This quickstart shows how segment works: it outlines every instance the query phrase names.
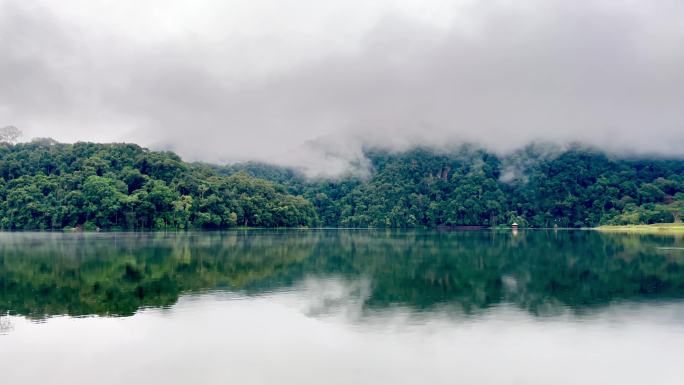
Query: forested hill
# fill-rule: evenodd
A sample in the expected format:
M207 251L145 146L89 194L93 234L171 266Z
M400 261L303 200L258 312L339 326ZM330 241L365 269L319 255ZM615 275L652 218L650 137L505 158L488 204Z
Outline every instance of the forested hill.
M333 180L309 180L295 170L258 163L247 163L224 166L185 163L174 153L150 151L133 144L62 144L46 139L15 145L0 143L0 228L5 229L170 229L252 227L429 227L471 225L492 226L518 224L535 227L579 227L606 224L677 222L684 214L684 160L617 158L592 149L576 147L561 151L547 146L529 146L515 153L502 157L481 149L465 146L447 153L421 149L398 153L374 150L365 152L372 165L371 176L366 178L345 177Z
M218 175L210 166L184 163L177 155L167 152L153 152L132 144L97 144L89 143L61 144L48 139L44 139L25 144L12 145L0 142L0 228L5 229L61 229L65 228L104 229L153 229L222 228L241 226L269 227L313 226L317 224L317 217L312 204L304 199L287 193L283 187L271 182L237 173L227 177Z
M576 146L565 150L543 145L531 145L503 158L481 149L466 146L448 153L440 153L424 149L417 149L401 153L382 151L366 151L373 168L370 179L345 178L335 181L310 181L294 171L258 163L247 163L215 168L218 172L227 175L242 172L283 183L291 193L301 194L314 204L321 224L325 226L366 227L426 227L472 225L495 226L516 222L523 226L542 227L581 227L605 224L654 223L679 221L684 214L684 160L620 158L592 149Z

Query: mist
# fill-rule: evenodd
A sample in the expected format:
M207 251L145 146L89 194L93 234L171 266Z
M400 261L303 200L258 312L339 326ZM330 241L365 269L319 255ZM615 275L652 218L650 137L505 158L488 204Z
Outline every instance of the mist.
M130 5L112 1L0 1L0 126L13 125L25 130L26 137L51 137L61 141L125 141L178 152L184 159L224 163L252 159L301 168L309 175L335 175L365 164L362 148L369 146L400 150L418 145L443 148L467 141L504 154L535 140L558 143L582 142L608 151L681 156L684 137L684 3L675 0L635 1L630 0L414 1L301 1L249 0L191 2L146 0Z

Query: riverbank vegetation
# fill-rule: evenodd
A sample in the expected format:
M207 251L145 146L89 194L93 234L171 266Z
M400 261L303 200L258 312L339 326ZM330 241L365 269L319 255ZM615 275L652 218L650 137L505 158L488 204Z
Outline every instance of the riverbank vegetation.
M336 180L309 180L287 169L260 164L248 163L217 168L224 175L242 172L284 184L290 192L303 195L315 205L321 224L334 227L398 227L507 226L515 222L522 227L592 227L604 225L644 224L678 222L684 215L684 160L652 158L615 157L594 149L578 146L563 149L544 145L531 145L504 157L475 147L466 146L447 152L419 149L398 153L383 151L365 151L371 165L370 178L347 177Z
M270 227L287 227L312 226L316 224L316 214L312 204L303 198L289 194L279 185L241 173L236 173L230 176L221 176L207 166L185 163L175 154L168 152L154 152L132 144L99 144L87 143L63 144L48 140L39 140L24 144L0 144L0 226L4 229L158 229L225 228L239 226Z
M132 144L58 143L47 138L20 144L0 143L0 228L5 229L171 229L253 227L387 227L393 228L478 226L497 227L517 223L522 227L594 227L604 225L648 224L678 222L684 217L684 160L620 158L589 148L578 146L562 149L553 146L531 145L504 157L474 146L464 146L447 151L417 149L401 152L368 149L364 152L370 166L362 173L351 173L331 179L307 178L297 170L253 162L222 166L185 162L172 152L154 152Z

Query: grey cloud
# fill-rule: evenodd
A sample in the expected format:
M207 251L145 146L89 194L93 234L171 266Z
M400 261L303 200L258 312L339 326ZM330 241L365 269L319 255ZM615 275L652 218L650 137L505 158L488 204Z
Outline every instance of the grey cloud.
M4 4L0 27L0 49L8 53L0 66L0 82L11 85L0 93L0 124L44 124L52 121L74 125L63 130L84 133L121 126L119 138L175 150L188 159L227 161L257 159L304 167L309 174L336 174L352 167L363 168L362 145L401 149L416 145L447 147L463 141L480 143L496 151L509 151L536 139L561 143L579 141L614 151L681 155L684 142L684 4L676 1L603 1L537 1L477 3L464 9L473 27L463 28L456 20L451 28L436 27L395 12L386 14L361 40L356 49L337 52L322 49L317 59L285 65L278 71L249 71L234 52L223 51L220 43L186 38L153 43L121 40L90 40L73 31L73 27L51 17L48 11L35 15Z

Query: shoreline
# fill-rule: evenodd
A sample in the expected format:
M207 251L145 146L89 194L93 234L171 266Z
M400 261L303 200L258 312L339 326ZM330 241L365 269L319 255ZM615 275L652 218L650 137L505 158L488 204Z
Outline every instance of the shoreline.
M660 223L662 224L639 225L606 225L593 228L593 230L601 232L616 232L660 234L684 234L684 223Z

